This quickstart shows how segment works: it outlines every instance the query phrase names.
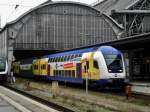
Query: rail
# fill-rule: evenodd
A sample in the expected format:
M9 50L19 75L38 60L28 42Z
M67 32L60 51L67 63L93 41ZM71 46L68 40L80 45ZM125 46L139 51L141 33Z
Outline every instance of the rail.
M76 112L68 108L64 107L52 102L44 100L44 99L37 97L33 95L27 93L23 91L17 89L9 86L5 84L3 86L9 89L21 94L28 97L41 103L47 106L55 109L62 112Z

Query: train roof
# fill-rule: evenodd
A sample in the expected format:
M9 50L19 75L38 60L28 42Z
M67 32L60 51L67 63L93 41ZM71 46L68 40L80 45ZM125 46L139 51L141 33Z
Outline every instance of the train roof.
M66 55L77 54L81 54L86 52L90 52L94 50L93 47L91 48L86 48L78 50L67 51L59 52L55 54L52 54L43 56L43 58L52 57L58 57Z
M103 46L97 49L99 50L104 54L111 54L109 53L116 54L120 54L121 52L117 49L111 46Z
M109 52L112 48L116 50L112 50L116 52L118 51L119 54L120 52L118 50L111 46L100 46L98 47L93 47L81 49L76 50L72 50L60 52L53 54L42 56L42 58L45 58L50 57L48 58L53 57L58 57L66 55L77 54L81 54L87 52L91 52L97 50L103 50L103 52L106 52L109 48Z

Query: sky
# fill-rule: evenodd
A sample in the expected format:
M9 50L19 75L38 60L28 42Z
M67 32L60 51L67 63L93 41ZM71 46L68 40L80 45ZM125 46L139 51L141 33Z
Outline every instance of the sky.
M4 27L5 24L14 20L22 14L31 9L32 8L33 8L46 1L48 0L0 0L0 18L1 22L0 26L3 27ZM87 4L90 4L88 5L95 3L93 2L99 1L97 0L66 0L68 1L72 1L79 2ZM54 1L67 1L65 0L51 0ZM17 4L18 5L20 6L16 8L15 8ZM100 1L102 1L102 0L98 0Z

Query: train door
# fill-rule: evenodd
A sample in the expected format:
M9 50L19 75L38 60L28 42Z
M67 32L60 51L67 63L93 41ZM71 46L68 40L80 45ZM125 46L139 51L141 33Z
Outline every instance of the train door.
M89 61L87 59L86 61L82 63L82 78L85 79L88 72L89 66Z
M99 79L99 75L100 73L98 63L98 61L94 59L94 54L96 53L93 52L89 52L91 53L85 53L83 56L84 59L81 60L81 62L84 61L82 64L82 74L83 78L86 78L86 73L88 73L88 79L96 80ZM85 61L86 58L86 63Z
M40 75L47 75L47 64L48 64L46 60L45 59L41 59L39 62L40 67L39 71Z
M40 75L41 68L40 65L40 61L39 59L37 63L38 69L37 70L37 74Z
M88 79L95 80L99 79L99 72L100 74L99 70L98 61L93 59L93 57L90 57L86 62L86 64L84 66L84 71L86 72L88 73ZM87 71L86 71L86 67L87 67ZM84 74L85 74L85 73L84 72Z
M32 68L33 72L33 75L40 75L40 61L38 60L34 60L33 65L33 70Z
M76 66L76 72L77 78L82 78L82 77L81 74L82 76L81 71L82 71L81 68L81 63L77 63Z
M50 64L48 64L47 67L47 73L50 77Z
M98 61L94 59L92 59L91 63L91 67L89 68L91 68L89 72L89 75L92 80L97 80L101 77L99 77L100 73L99 68Z

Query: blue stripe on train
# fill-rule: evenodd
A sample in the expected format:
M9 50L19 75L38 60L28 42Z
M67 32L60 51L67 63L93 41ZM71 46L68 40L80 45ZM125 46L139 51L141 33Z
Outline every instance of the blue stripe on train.
M109 82L105 79L102 79L95 81L96 85L105 85Z
M81 78L73 78L65 77L51 76L46 77L49 79L47 80L54 80L63 81L75 83L83 83L83 79Z
M52 54L43 56L42 58L45 58L50 57L48 58L53 57L58 57L66 55L77 54L81 54L87 52L89 52L93 51L93 48L84 48L86 49L74 50L70 51L66 51L61 53Z

